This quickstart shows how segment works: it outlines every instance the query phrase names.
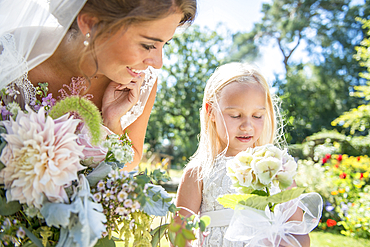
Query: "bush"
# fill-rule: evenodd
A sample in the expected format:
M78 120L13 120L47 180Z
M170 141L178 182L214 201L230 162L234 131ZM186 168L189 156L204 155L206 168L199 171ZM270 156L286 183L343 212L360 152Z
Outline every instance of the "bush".
M320 223L318 227L320 229L353 237L370 238L370 197L369 199L370 181L369 177L370 171L370 159L367 155L363 156L333 155L327 154L317 162L310 160L298 160L298 173L296 179L297 185L301 187L307 187L306 192L317 192L322 195L324 203L323 215Z

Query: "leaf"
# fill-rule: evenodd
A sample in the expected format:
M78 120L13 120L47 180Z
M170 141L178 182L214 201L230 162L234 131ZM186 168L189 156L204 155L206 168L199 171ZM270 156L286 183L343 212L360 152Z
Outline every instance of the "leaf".
M283 191L274 195L270 196L270 202L275 203L281 203L289 201L298 197L303 193L305 189L303 188L299 188L295 187L290 190Z
M175 242L176 234L177 233L169 231L168 234L168 236L170 241L174 246Z
M171 198L171 197L164 189L164 188L158 185L148 184L148 196L151 200L145 204L142 210L149 215L162 216L166 216L167 213L171 204L165 199Z
M217 198L217 200L218 202L225 207L234 209L235 207L239 202L240 201L245 200L251 197L253 197L256 195L246 194L228 194Z
M260 190L255 190L252 192L250 193L253 194L261 196L268 196L268 193L264 191Z
M202 216L200 219L200 221L204 223L206 227L210 224L211 220L211 218L209 216L205 215L206 216Z
M19 202L17 201L13 201L7 202L6 198L2 197L0 197L0 215L7 216L12 215L19 211L21 208L21 206Z
M177 233L176 232L180 230L181 226L181 225L173 221L169 226L169 231L173 232Z
M25 232L28 238L38 247L43 247L43 245L40 239L35 236L30 230L24 227L22 227L22 228Z
M196 238L194 234L191 230L186 229L182 229L182 233L185 239L188 240L195 240Z
M110 238L107 237L99 239L95 245L93 246L98 247L114 247L116 246L114 240L112 239L108 239Z
M160 240L164 235L166 231L167 227L168 229L169 224L164 224L159 226L150 232L150 233L152 236L151 244L152 246L153 247L157 246L159 244Z
M178 233L176 236L175 241L175 246L178 247L184 247L186 243L186 241L184 235L182 233Z

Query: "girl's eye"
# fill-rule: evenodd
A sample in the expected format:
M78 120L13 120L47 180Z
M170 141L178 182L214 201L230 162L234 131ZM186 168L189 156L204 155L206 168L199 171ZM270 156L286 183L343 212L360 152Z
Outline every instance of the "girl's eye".
M254 118L259 119L263 118L261 117L263 116L254 116Z
M241 116L239 115L236 115L232 116L229 117L233 118L239 118Z
M147 50L155 49L157 48L153 45L142 44L142 47Z

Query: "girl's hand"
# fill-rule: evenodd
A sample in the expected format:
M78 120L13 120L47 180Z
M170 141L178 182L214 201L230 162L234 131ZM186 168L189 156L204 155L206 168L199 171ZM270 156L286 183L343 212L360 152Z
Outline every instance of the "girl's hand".
M140 76L133 79L130 83L126 84L120 84L112 81L108 86L105 91L103 96L102 105L102 114L104 121L104 125L110 129L115 133L120 134L123 132L121 128L120 119L122 116L128 112L128 110L138 102L140 95L140 89L145 77L145 73L140 73Z

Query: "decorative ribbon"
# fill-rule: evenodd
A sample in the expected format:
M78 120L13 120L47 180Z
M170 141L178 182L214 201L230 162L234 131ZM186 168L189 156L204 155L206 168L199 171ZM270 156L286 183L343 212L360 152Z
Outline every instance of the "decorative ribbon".
M234 211L234 214L225 235L225 238L231 241L242 241L248 246L258 247L269 246L278 246L283 243L295 247L301 247L300 243L292 235L303 235L307 234L315 228L319 222L322 212L323 204L321 196L317 193L306 193L308 194L303 194L299 197L290 201L276 205L273 212L270 211L268 205L264 211L241 205L237 205ZM296 211L298 207L304 212L302 221L287 221Z

